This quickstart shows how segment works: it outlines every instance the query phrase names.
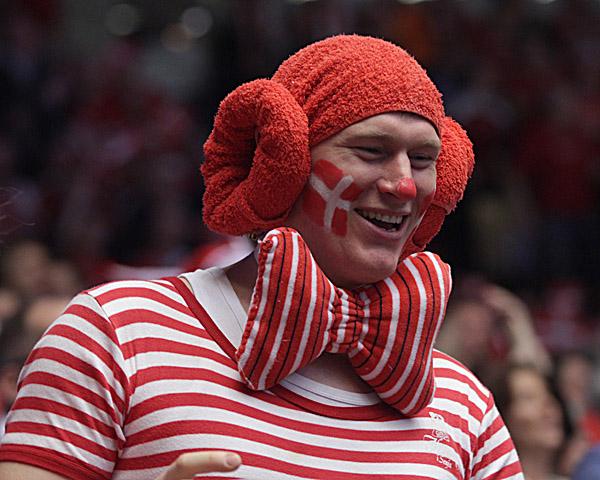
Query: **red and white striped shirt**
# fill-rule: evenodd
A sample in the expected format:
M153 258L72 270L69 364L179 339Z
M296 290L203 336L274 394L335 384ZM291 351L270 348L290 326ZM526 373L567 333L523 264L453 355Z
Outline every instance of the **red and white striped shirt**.
M355 394L330 388L294 374L271 390L253 392L241 380L235 363L219 345L221 330L192 295L182 296L168 281L123 281L106 284L78 295L37 345L20 376L18 397L8 417L7 430L0 448L0 461L14 461L34 465L74 480L106 479L127 480L153 479L183 452L219 449L239 452L244 464L236 472L208 474L202 478L277 479L436 479L470 479L485 480L523 479L515 449L488 390L460 364L439 351L434 353L436 388L434 401L416 417L407 418L378 400L374 394ZM203 304L219 324L236 325L235 312L212 297Z

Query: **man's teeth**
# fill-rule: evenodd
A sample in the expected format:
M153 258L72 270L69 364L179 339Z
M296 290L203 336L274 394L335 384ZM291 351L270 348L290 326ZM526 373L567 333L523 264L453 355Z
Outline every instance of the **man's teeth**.
M359 210L357 211L365 218L371 220L376 220L388 223L397 224L401 224L404 217L399 215L398 216L379 214L381 213L370 212Z

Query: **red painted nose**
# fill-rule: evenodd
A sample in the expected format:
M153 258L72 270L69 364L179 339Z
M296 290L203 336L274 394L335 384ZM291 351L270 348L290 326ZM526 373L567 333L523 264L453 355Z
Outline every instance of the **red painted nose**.
M396 193L399 198L410 200L416 198L417 192L415 183L413 179L409 177L402 177L396 186Z

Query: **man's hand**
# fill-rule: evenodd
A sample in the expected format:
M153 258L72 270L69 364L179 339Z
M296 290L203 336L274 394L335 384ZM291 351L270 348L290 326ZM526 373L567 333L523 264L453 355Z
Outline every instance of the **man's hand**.
M201 473L222 472L232 471L238 468L241 464L241 459L239 455L235 453L222 451L208 451L204 452L194 452L182 454L169 466L168 470L154 480L186 480L191 479L196 475ZM10 462L0 462L0 479L5 480L68 480L64 477L53 473L40 468L25 464Z
M193 452L182 454L169 466L168 470L159 476L156 480L186 480L191 479L196 475L201 473L222 472L232 471L238 468L241 464L241 457L236 453L220 451L208 451L204 452Z

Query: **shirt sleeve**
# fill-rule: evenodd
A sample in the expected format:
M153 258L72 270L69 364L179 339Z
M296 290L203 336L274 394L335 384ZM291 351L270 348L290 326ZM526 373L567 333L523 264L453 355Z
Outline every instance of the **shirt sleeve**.
M524 480L518 456L509 433L493 400L493 396L489 394L486 411L482 420L479 434L476 441L471 479L476 480Z
M7 418L6 431L0 447L0 461L13 461L39 467L73 480L97 480L110 479L117 459L118 452L124 441L123 422L128 407L129 381L124 368L124 357L111 322L96 300L85 292L75 297L64 312L43 336L30 355L19 377L18 394Z

